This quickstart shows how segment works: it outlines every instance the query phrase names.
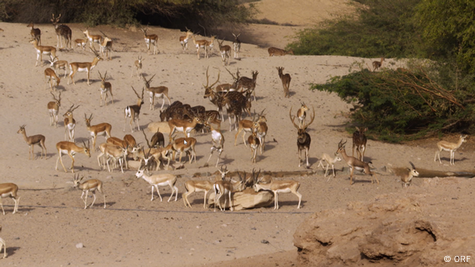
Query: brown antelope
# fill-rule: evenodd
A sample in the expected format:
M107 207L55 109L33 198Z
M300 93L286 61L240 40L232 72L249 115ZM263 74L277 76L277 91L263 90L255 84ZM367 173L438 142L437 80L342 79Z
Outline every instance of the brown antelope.
M264 110L263 110L260 115L258 120L254 122L254 126L257 136L259 140L260 146L260 154L262 154L265 149L265 138L267 134L268 129L266 117L263 114Z
M353 134L352 140L353 140L352 152L352 156L354 156L354 152L356 147L357 157L358 159L364 161L364 154L366 150L367 146L366 147L367 141L367 137L365 136L365 132L369 129L367 128L362 128L356 127L356 131Z
M455 151L465 142L466 142L467 135L460 135L459 140L457 143L453 143L445 141L439 141L437 144L438 149L435 154L434 161L436 161L438 157L438 159L440 164L442 164L440 157L440 152L443 151L449 151L450 155L450 160L449 164L454 166L454 159Z
M98 72L101 79L100 94L101 94L100 99L100 106L104 105L101 103L105 102L104 103L107 107L107 98L110 93L111 99L111 103L114 103L113 95L112 90L112 86L110 82L107 82L105 81L107 77L107 71L106 71L104 76L103 77L99 70Z
M219 129L220 128L216 129L212 126L208 120L205 124L205 125L210 127L211 130L212 146L210 150L210 155L207 162L204 166L204 167L208 167L208 163L212 156L214 151L216 150L218 154L217 160L215 166L217 167L219 163L220 157L224 149L224 144L225 140L224 137Z
M188 28L185 36L180 36L179 39L180 43L182 47L183 53L187 48L188 42L190 38L193 34Z
M196 139L191 137L187 138L179 138L173 141L172 144L171 148L173 153L172 158L175 159L175 156L178 151L180 155L178 164L179 163L180 167L183 167L183 164L181 163L182 157L184 153L188 154L189 157L189 161L190 165L193 161L193 159L194 159L196 163L196 152L195 148L196 144Z
M202 39L203 40L196 40L194 36L195 35L192 35L192 39L194 44L197 49L197 55L199 60L200 58L200 49L203 48L205 52L205 57L207 58L209 57L208 52L208 48L212 48L214 42L215 36L212 36L210 41Z
M272 191L274 195L274 209L279 209L278 198L278 193L292 193L297 196L299 200L297 208L300 209L301 205L302 195L298 192L300 185L300 183L296 181L291 180L283 181L279 181L273 180L269 183L260 183L260 179L258 179L255 183L253 187L256 192L260 191L261 190Z
M5 197L10 197L14 202L14 206L13 213L11 214L15 214L18 210L18 207L20 198L17 194L18 190L18 186L16 184L12 183L4 183L0 184L0 206L2 209L3 215L5 215L4 207L3 206L2 199Z
M416 168L412 162L409 162L411 166L411 168L407 168L400 173L401 174L395 173L399 175L400 175L403 187L406 187L410 185L412 181L412 178L415 177L419 176L419 172L416 169Z
M294 55L294 52L291 50L288 51L281 49L273 47L269 47L268 50L269 56L283 56L288 54L293 55Z
M31 29L30 33L31 37L35 39L40 46L41 44L41 30L38 28L34 28L34 23L31 23L27 25L27 27L31 27Z
M298 131L297 143L299 160L299 166L300 168L302 161L301 154L303 151L305 155L306 167L309 168L309 150L311 142L311 138L307 131L308 126L310 126L313 122L315 118L315 111L313 108L313 114L309 123L305 124L304 122L302 125L296 126L298 125L294 122L295 118L295 117L291 115L292 107L289 112L289 116L291 121L294 126Z
M232 193L236 192L240 192L243 191L245 186L241 176L239 181L226 181L222 180L220 181L216 181L213 186L214 191L215 195L214 204L214 211L216 211L216 205L217 203L221 211L225 211L227 201L226 196L227 195L230 202L230 210L233 211L234 207L232 195ZM221 197L223 197L224 195L224 209L221 203Z
M308 111L309 110L305 103L304 104L302 101L301 106L297 111L297 116L299 123L299 127L301 127L304 123L306 116L306 111Z
M77 109L79 106L78 104L75 108L74 105L74 103L68 110L65 114L63 114L64 119L65 135L65 140L74 142L75 138L75 130L76 122L74 118L73 117L73 111Z
M56 48L52 46L42 46L38 45L38 41L35 39L34 39L29 42L33 44L35 49L37 53L37 57L36 61L35 66L38 66L38 63L41 62L43 66L42 56L45 55L49 55L52 61L56 56Z
M237 145L237 141L238 135L242 132L243 132L242 136L244 145L247 147L247 142L246 144L245 137L246 133L250 133L253 131L254 127L254 121L252 120L240 120L238 124L238 128L237 132L235 136L235 140L234 144L235 146Z
M324 164L325 161L326 165L326 169L324 175L324 177L326 177L328 173L329 164L330 165L331 165L333 173L333 177L335 177L334 163L339 162L342 160L340 155L337 154L333 159L330 155L326 154L328 153L323 153L317 167L322 167L322 169L325 169ZM330 179L329 177L328 181Z
M46 68L44 71L45 79L46 81L45 88L49 82L50 86L50 91L53 91L53 80L57 81L56 82L56 87L58 87L60 83L60 79L56 74L54 70L50 68Z
M139 55L136 61L135 59L134 65L132 68L131 77L135 76L134 75L134 67L135 67L137 77L139 80L141 75L140 71L142 70L142 62L144 59L140 56Z
M183 132L185 136L186 137L190 137L191 131L195 128L197 124L202 124L201 118L197 116L195 116L191 122L187 120L177 119L172 119L168 121L168 123L170 130L169 136L169 140L171 140L174 133L177 132Z
M44 157L46 160L47 152L45 144L45 136L40 134L36 135L28 136L26 134L25 126L27 125L23 125L19 127L21 128L17 131L18 134L22 134L25 140L29 147L29 158L30 160L32 155L34 160L35 158L34 147L35 145L39 145L42 149L42 153L39 154L42 155L41 159L42 157L43 159L43 154L44 152Z
M291 77L289 73L283 74L284 67L277 67L279 78L281 79L284 92L284 97L290 97L290 87Z
M105 33L101 31L101 32L104 36L103 40L99 43L101 56L105 58L107 58L107 60L111 60L111 55L113 42L111 38L108 37Z
M146 88L150 95L150 110L154 110L155 106L154 101L155 97L163 99L162 100L162 105L160 110L163 110L163 107L165 103L165 96L168 100L170 106L172 104L168 95L168 87L164 86L152 87L151 88L150 83L155 76L154 74L148 81L142 74L142 77L144 81L145 88Z
M90 34L88 29L84 30L86 31L83 31L84 34L88 40L90 44L90 48L93 49L94 49L94 43L98 43L99 45L101 44L103 39L102 35L94 35Z
M128 147L118 146L108 143L104 143L99 146L100 151L101 151L99 155L97 157L98 164L101 169L103 169L105 165L101 162L101 158L105 158L106 164L109 172L111 172L109 161L112 159L114 160L114 168L119 161L119 165L123 174L123 170L124 164L126 168L128 168L126 159L128 152Z
M73 176L73 181L74 187L79 189L82 190L81 198L83 201L85 205L84 209L87 209L88 205L87 204L87 199L89 191L93 194L93 200L89 207L93 206L96 200L96 195L95 193L96 189L102 194L104 201L104 208L106 208L106 197L104 193L102 188L103 184L100 180L96 179L92 179L81 182L83 180L84 176L83 175L80 179L78 174Z
M158 48L157 50L158 36L155 34L147 34L148 29L147 28L143 28L141 29L144 34L144 39L148 52L150 52L150 45L153 45L153 54L157 54L157 51L159 54Z
M138 130L140 131L139 118L141 107L143 104L144 93L144 89L143 87L141 96L137 93L135 89L132 87L133 90L137 97L137 104L128 106L124 109L124 117L125 121L124 128L123 132L124 131L127 123L127 119L130 118L129 127L130 125L131 132L133 132L134 131L132 126L134 121L135 122Z
M59 109L60 105L61 107L61 92L59 92L58 97L58 99L51 91L50 93L52 94L54 101L52 101L48 102L47 107L49 115L50 121L50 126L54 126L57 127L57 123L59 119L58 117Z
M58 170L58 162L60 162L65 172L67 172L62 160L62 154L66 154L72 159L71 168L72 173L74 173L74 165L75 161L74 158L77 153L81 153L86 155L89 157L91 157L89 146L89 141L87 146L83 140L83 147L81 147L77 146L74 142L65 141L61 141L56 144L56 148L58 152L58 158L56 162L56 165L55 170Z
M241 46L241 42L239 38L240 34L237 35L233 33L232 34L234 37L233 45L234 55L234 59L239 59L239 54Z
M94 52L95 56L92 62L74 62L69 64L70 72L69 76L72 83L75 84L74 79L74 75L78 72L86 72L87 74L87 84L90 85L90 81L89 79L91 70L97 65L99 61L103 60L96 51L91 49ZM68 79L68 83L69 85L69 81Z
M90 134L93 142L93 146L92 148L95 152L96 148L96 139L98 135L104 135L106 140L106 142L109 137L111 137L111 128L112 126L108 123L102 123L95 125L91 125L91 122L93 118L92 112L88 119L87 114L84 114L85 118L86 128L87 126L87 130Z
M50 67L56 70L64 70L64 77L67 77L68 67L69 65L67 61L65 60L59 60L58 57L55 57L52 62L50 59Z
M252 71L252 79L244 76L238 79L236 89L239 90L239 89L243 90L245 89L253 94L254 100L256 100L255 91L257 77L259 73L258 71Z
M140 169L136 172L136 176L137 178L141 178L143 179L151 185L152 189L151 197L151 201L153 201L153 195L154 187L155 187L157 192L161 202L162 198L160 194L159 187L160 186L169 186L172 191L172 192L168 200L168 202L170 201L174 194L175 194L175 201L177 201L178 188L176 186L177 176L172 174L166 173L153 175L149 176L144 173L144 169Z
M85 50L86 44L87 46L88 39L75 39L76 48L77 47L83 48L81 49L84 50Z
M63 37L65 41L65 47L67 48L71 48L72 33L71 29L67 26L62 24L58 25L61 14L56 18L55 19L54 14L52 14L52 18L51 21L54 27L55 27L55 31L57 36L57 46L58 48L63 47Z
M380 68L381 68L382 64L384 60L384 56L383 58L382 56L380 61L373 61L372 64L373 68L373 72Z
M256 163L257 161L257 151L259 148L261 144L259 139L257 136L257 132L254 126L251 134L248 138L249 148L250 146L251 152L251 161L252 163Z
M353 183L354 170L363 171L367 174L371 176L371 182L373 185L373 177L374 177L379 185L379 181L377 177L372 174L369 164L372 162L366 162L359 160L355 157L349 156L346 154L345 147L346 141L341 140L338 145L338 148L335 154L340 154L342 158L347 164L349 167L351 172L350 175L350 185L354 184Z
M106 143L109 143L114 145L119 146L123 148L127 148L128 151L132 151L137 145L135 138L131 135L130 134L126 134L123 138L122 140L116 137L111 137L106 140Z
M229 60L231 53L231 47L228 45L223 45L224 40L220 42L218 39L218 43L221 56L223 63L223 65L227 65L229 64Z
M213 182L206 180L199 181L195 180L189 180L185 182L185 186L186 192L182 194L183 202L184 200L185 207L190 207L191 209L191 205L188 199L188 196L194 192L204 192L204 201L203 208L206 208L206 198L208 193L212 188L213 190Z

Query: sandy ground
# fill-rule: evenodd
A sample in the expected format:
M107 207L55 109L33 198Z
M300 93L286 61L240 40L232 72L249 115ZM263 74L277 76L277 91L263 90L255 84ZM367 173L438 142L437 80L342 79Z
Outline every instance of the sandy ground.
M240 61L232 60L228 69L250 77L253 70L259 71L256 90L257 98L252 109L259 112L265 109L269 128L265 152L252 164L250 160L251 153L238 138L238 146L233 146L235 131L230 131L228 122L222 123L226 141L221 163L227 165L229 170L250 171L254 168L269 171L298 171L296 132L289 119L290 107L294 113L302 101L314 108L316 117L309 129L312 139L310 154L311 168L318 173L308 176L289 176L284 178L298 181L303 198L302 209L297 210L297 198L290 194L281 194L280 209L276 211L272 207L236 212L216 212L202 207L202 193L190 196L193 208L184 208L181 195L185 190L183 184L188 179L215 179L208 174L216 172L215 167L202 168L208 158L211 144L210 134L193 134L197 141L197 162L185 164L185 169L170 171L180 176L177 183L179 190L178 201L166 202L171 192L169 188L162 188L163 202L150 200L150 186L131 170L111 173L99 169L94 151L90 159L81 154L76 156L75 170L82 176L103 180L107 199L107 208L103 210L101 193L92 209L84 210L79 191L72 188L73 174L55 170L56 157L55 144L64 139L63 122L56 128L50 127L46 105L52 98L45 86L43 71L47 66L35 67L35 53L26 24L0 23L0 55L3 62L0 66L1 110L0 122L3 127L3 140L0 145L0 182L14 182L19 186L21 199L19 213L12 215L12 200L4 199L6 215L0 216L1 236L7 243L8 258L1 260L3 266L72 266L85 265L108 266L224 266L272 266L286 266L297 265L295 248L292 241L294 232L304 219L315 212L341 207L352 201L368 200L379 194L404 192L397 176L380 176L381 183L372 185L367 176L357 176L355 185L350 186L347 172L341 172L344 163L337 164L337 176L328 181L317 166L321 153L334 153L340 140L348 140L347 151L351 153L350 135L346 132L347 114L352 106L327 93L309 91L308 83L323 83L331 76L347 74L351 63L363 60L369 64L373 59L327 56L302 56L268 57L266 48L253 44L243 43ZM191 49L183 53L178 42L179 31L150 27L149 32L160 35L158 55L147 55L140 31L98 27L88 29L98 35L100 29L114 39L113 59L101 61L91 74L91 86L87 85L84 73L77 73L74 86L62 79L58 90L62 92L61 115L73 104L81 106L74 112L76 120L76 141L79 145L88 138L83 115L94 113L93 124L108 122L112 125L112 135L121 138L130 131L129 126L124 127L123 109L137 100L130 86L140 90L144 83L131 75L133 61L140 55L145 58L143 72L149 77L156 75L151 85L168 85L172 100L214 109L213 104L203 98L206 70L209 66L210 83L214 82L220 72L220 82L231 82L231 78L223 67L216 50L209 59L197 59L196 52ZM419 167L443 170L472 169L473 145L471 139L456 152L456 166L448 166L448 153L443 154L443 165L433 162L436 140L428 140L411 146L387 144L369 140L366 156L378 169L390 163L396 166L408 166L409 159ZM46 159L28 160L28 146L17 132L20 125L26 125L27 135L45 134L48 153ZM107 72L114 91L114 104L99 106L99 76L97 71ZM58 57L68 61L92 61L92 52L74 49L58 51ZM141 127L159 119L159 104L152 112L147 96L140 118ZM281 65L292 77L290 98L285 98L276 69ZM56 45L56 38L52 25L37 25L42 29L42 45ZM72 25L73 39L81 37L82 25ZM269 29L270 38L264 42L276 46L283 44L282 40L275 41ZM411 190L417 190L423 183L422 179L415 179ZM134 131L133 136L140 142L145 142L142 133ZM65 165L69 166L70 158L64 157ZM40 147L35 147L36 156L39 156ZM98 137L98 143L104 142L104 137ZM457 136L446 138L456 142ZM198 172L201 178L192 178Z

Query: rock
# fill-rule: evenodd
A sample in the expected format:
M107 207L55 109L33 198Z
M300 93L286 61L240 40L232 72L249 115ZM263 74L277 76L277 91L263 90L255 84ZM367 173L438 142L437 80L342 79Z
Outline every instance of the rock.
M272 204L274 200L272 192L267 191L255 192L252 188L248 188L243 191L232 194L233 201L233 205L234 210L252 209L253 208L266 207ZM210 207L214 207L214 201L215 195L213 191L209 195L208 204ZM231 204L230 205L230 201L227 201L226 208L229 209ZM224 201L222 197L221 202L224 206Z

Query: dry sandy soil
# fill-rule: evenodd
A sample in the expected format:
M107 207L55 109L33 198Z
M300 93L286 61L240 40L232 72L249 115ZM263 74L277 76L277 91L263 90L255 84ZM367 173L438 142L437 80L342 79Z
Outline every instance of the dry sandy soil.
M150 187L144 180L136 178L133 170L110 172L99 170L96 159L97 151L89 158L81 154L76 156L75 172L88 178L103 180L107 199L107 208L103 209L101 193L93 208L84 210L79 191L72 187L73 174L54 169L57 157L54 144L64 139L63 122L56 128L50 127L46 105L52 98L45 86L43 71L47 66L35 67L35 53L26 24L0 23L0 55L3 62L0 66L1 110L0 122L3 127L0 162L0 182L14 182L19 186L21 199L19 213L12 215L12 200L4 199L6 215L0 216L1 236L7 243L8 258L1 260L2 266L77 266L81 265L112 266L298 266L297 251L293 244L293 235L301 222L316 212L344 207L350 202L371 200L381 194L430 194L429 190L439 192L449 199L452 195L473 193L473 186L469 180L452 178L463 190L436 184L427 188L425 179L415 179L410 189L402 189L398 176L380 175L380 184L371 184L368 176L358 175L355 184L350 186L347 172L341 172L344 164L339 162L337 176L327 181L317 164L322 153L334 153L340 140L348 140L347 152L351 153L351 137L345 130L348 121L346 116L352 106L327 93L308 91L309 83L324 83L329 77L348 73L350 65L357 60L369 63L375 59L327 56L302 56L268 57L265 45L283 47L287 43L277 26L271 26L258 34L260 46L249 43L243 44L240 61L232 60L228 68L234 73L238 67L242 75L250 76L253 70L259 71L257 82L257 101L253 102L253 110L259 112L265 109L269 128L265 152L252 165L249 151L238 138L238 146L233 146L235 131L229 131L229 122L223 122L223 133L226 139L222 162L231 170L250 171L254 168L266 171L299 171L296 144L296 131L287 116L291 107L294 113L302 101L315 109L315 122L308 128L312 138L310 162L315 174L306 176L289 176L275 179L292 179L301 183L300 191L303 196L302 208L297 210L297 198L290 194L281 194L279 211L270 207L253 210L217 212L202 207L203 193L190 196L193 208L185 208L180 195L185 191L183 184L188 179L214 179L210 174L216 171L215 167L202 168L208 158L211 141L210 134L196 134L198 160L182 169L170 172L180 175L178 201L166 202L171 192L169 188L162 188L163 202L150 200ZM144 83L131 75L133 61L140 55L145 57L143 72L149 77L156 75L151 85L169 86L171 100L215 109L209 100L203 98L206 70L209 66L210 83L215 81L220 71L220 82L230 82L231 78L223 67L216 50L209 59L198 59L193 48L183 53L178 42L179 31L152 27L149 31L159 35L159 55L147 54L140 30L103 27L89 28L96 34L101 30L114 39L113 59L101 61L91 74L91 86L87 85L84 73L77 73L74 86L62 79L58 90L62 92L61 115L73 104L81 105L74 113L77 121L76 142L80 144L88 138L83 115L94 113L93 124L108 122L112 124L112 135L121 138L130 131L129 126L124 127L123 109L137 100L130 86L140 90ZM473 169L473 143L471 139L456 152L456 166L448 166L448 153L443 154L443 164L433 163L436 140L426 140L418 144L406 145L387 144L369 140L366 156L379 169L390 163L395 166L407 166L410 160L418 167L441 170ZM45 134L48 153L46 159L28 160L28 147L17 131L25 123L27 135ZM336 1L300 1L314 5L303 7L302 12L277 22L305 25L322 11L322 4ZM109 74L114 93L114 104L99 106L99 71ZM71 62L92 61L93 53L76 49L58 51L59 58ZM159 106L152 112L147 98L140 117L141 128L159 119ZM290 98L285 98L276 69L281 65L292 77ZM37 25L42 31L42 45L56 45L56 38L52 25ZM81 37L82 25L72 25L73 39ZM134 137L140 142L145 142L141 132L133 132ZM388 59L386 67L394 67L400 64ZM296 1L278 1L296 6ZM456 141L457 136L448 136L447 140ZM65 165L71 164L69 158L64 157ZM268 18L276 22L281 16ZM38 158L40 149L36 146L35 151ZM98 143L103 143L103 137L98 137ZM296 18L307 18L304 23ZM251 25L246 32L253 32ZM202 176L193 178L196 172Z

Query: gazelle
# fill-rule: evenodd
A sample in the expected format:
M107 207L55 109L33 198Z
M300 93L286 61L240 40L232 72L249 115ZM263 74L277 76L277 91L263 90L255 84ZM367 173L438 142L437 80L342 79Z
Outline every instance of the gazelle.
M190 38L193 34L190 30L187 29L186 35L185 36L181 36L180 35L179 40L182 47L182 49L184 52L187 48L188 42Z
M134 66L132 68L131 77L135 76L134 75L134 68L135 66L136 74L137 78L140 79L141 74L140 71L142 70L143 62L144 59L140 56L138 56L134 63Z
M329 164L330 165L331 165L333 173L333 177L335 177L334 163L339 162L342 160L340 155L338 154L333 158L328 154L327 153L323 153L317 167L322 167L322 169L325 169L324 164L325 161L326 165L326 169L324 175L324 177L326 177L328 173Z
M114 103L113 95L112 90L112 86L110 82L107 82L105 81L107 77L107 71L106 71L104 76L103 77L99 70L98 72L101 79L100 94L101 94L100 99L100 106L104 105L101 103L105 102L104 103L107 107L107 98L110 93L111 99L111 103Z
M247 142L246 144L245 137L246 133L250 133L253 131L254 127L254 121L250 120L240 120L238 124L238 129L236 134L235 135L235 140L234 144L235 146L237 145L237 141L238 135L242 132L243 132L242 136L244 145L247 147Z
M13 214L14 214L18 211L18 207L20 199L20 198L17 194L18 190L18 186L16 184L12 183L4 183L0 184L0 205L2 209L3 215L5 215L5 213L2 200L4 197L10 197L14 202L14 207L12 215Z
M61 14L56 18L55 19L54 14L52 14L52 18L51 21L54 27L55 27L55 31L57 36L57 46L58 48L63 47L63 37L65 40L65 47L67 48L71 48L72 33L71 29L67 26L62 24L58 25Z
M56 148L58 152L58 158L56 162L56 165L55 170L58 170L58 162L61 162L61 164L65 172L67 172L62 160L62 154L66 154L72 159L71 168L72 173L74 173L74 165L75 161L74 158L77 153L81 153L87 155L85 156L91 157L89 146L89 141L87 146L83 140L83 147L78 147L75 143L67 141L61 141L56 144Z
M104 135L106 140L111 137L111 128L112 128L111 124L107 123L102 123L95 125L91 125L91 122L93 118L92 112L88 119L87 114L84 114L87 131L90 133L91 138L93 142L93 146L92 149L96 151L96 139L98 135Z
M169 186L172 191L172 192L168 200L169 203L170 201L174 194L175 194L175 201L177 201L178 189L176 186L177 176L169 173L158 174L149 176L144 173L144 169L140 169L136 172L136 176L137 178L141 178L143 179L150 184L152 188L151 191L151 201L153 201L153 196L154 186L156 189L161 202L162 198L160 194L159 187L160 186Z
M94 49L94 43L98 43L100 45L103 39L102 35L94 35L90 34L88 29L84 30L86 31L83 31L84 34L87 38L90 44L90 48L93 49Z
M27 27L31 27L31 29L30 33L31 37L35 39L40 46L41 44L41 30L38 28L34 28L34 23L31 23L27 25Z
M277 67L279 78L281 79L283 87L284 93L284 97L290 97L290 87L291 77L289 73L283 74L284 67Z
M101 56L105 58L107 58L107 60L111 60L111 55L113 42L111 38L108 37L105 33L101 31L101 32L104 36L103 40L99 43Z
M128 106L124 109L124 119L125 117L124 132L127 123L127 119L130 118L130 122L129 125L132 133L134 131L132 126L134 121L135 122L138 130L140 131L139 118L141 107L143 104L144 93L144 89L143 87L141 96L137 93L133 87L132 88L137 97L137 104Z
M299 127L303 125L306 117L306 111L310 110L309 109L303 101L301 104L301 106L297 111L297 116L299 123Z
M364 133L369 129L367 128L362 128L356 127L356 131L353 134L352 138L353 142L352 149L352 156L354 156L354 152L356 147L357 157L358 159L364 161L364 154L366 150L367 138Z
M87 74L87 84L90 85L90 81L89 79L91 70L97 65L99 61L103 60L97 52L97 51L90 49L94 52L95 56L92 62L76 62L70 63L69 68L70 68L70 72L69 76L72 83L75 84L74 79L74 75L78 72L86 72ZM68 83L69 85L69 81L68 79Z
M302 162L301 154L303 151L305 155L306 167L309 168L309 150L311 142L311 138L310 136L307 132L307 128L312 124L315 118L315 111L313 108L313 114L309 123L304 123L301 125L297 126L295 122L294 123L295 117L291 116L292 107L289 112L289 116L294 126L298 131L297 143L299 160L299 167L301 166Z
M214 191L215 195L214 204L214 211L216 211L216 205L217 203L221 211L224 211L226 206L227 201L226 196L227 195L230 202L230 210L233 211L233 206L234 206L232 197L232 193L237 192L243 191L245 186L241 176L239 181L226 181L222 180L220 181L216 181L213 186ZM224 209L221 203L221 197L223 197L224 195Z
M65 140L74 142L75 138L75 130L76 122L74 118L73 117L73 111L77 109L79 106L78 104L75 108L74 105L74 103L68 110L65 114L63 114L64 119L65 135Z
M53 91L53 80L56 81L56 87L58 87L60 83L60 79L56 74L54 70L50 68L47 68L44 70L45 80L46 81L45 88L49 82L50 86L50 91Z
M251 159L252 163L256 163L257 159L257 151L259 148L261 144L259 139L257 136L257 132L255 128L254 127L251 134L248 138L249 148L250 146L252 157L251 155Z
M185 136L186 137L190 137L191 131L195 128L197 124L201 124L202 123L201 119L197 116L193 118L193 121L184 120L180 119L172 119L168 121L169 126L170 130L169 136L169 140L171 140L174 133L177 132L183 132Z
M85 50L86 44L87 46L88 39L75 39L76 48L77 47L83 48L81 49L84 50Z
M158 48L157 50L158 36L155 34L147 34L147 28L143 28L141 29L144 34L144 39L148 52L150 52L150 45L153 45L153 54L159 53Z
M265 149L265 138L267 134L268 129L266 117L263 114L264 110L263 110L260 115L258 120L254 122L254 129L255 127L256 134L259 140L260 146L260 154L262 154Z
M215 166L217 167L219 163L220 157L224 149L224 144L225 140L224 137L219 129L220 128L216 129L209 123L209 119L205 124L205 125L210 127L211 131L212 142L212 146L210 150L210 155L205 166L206 168L208 165L208 163L212 156L215 150L218 154L216 164Z
M54 101L52 101L48 102L47 107L49 115L50 121L50 126L54 126L57 127L57 123L59 119L58 117L59 109L60 105L61 107L61 92L59 92L58 97L58 99L51 91L50 93L52 94Z
M182 194L183 202L184 200L185 207L190 207L191 209L191 205L188 199L188 196L194 192L204 192L204 201L203 208L206 208L206 199L208 193L212 188L213 190L213 184L211 181L205 180L200 181L194 180L187 180L184 185L186 190L186 192Z
M34 160L35 158L34 147L35 145L39 145L42 149L42 153L39 154L42 155L41 159L42 157L43 159L43 153L46 160L47 152L45 144L45 136L40 134L36 135L28 136L26 134L25 126L27 125L22 125L18 131L17 132L18 134L22 134L26 143L28 144L29 148L29 158L30 160L32 155Z
M183 165L181 162L183 154L185 153L189 155L189 161L190 165L193 161L193 159L194 159L196 163L196 152L195 148L196 144L196 139L191 137L187 138L179 138L173 141L171 146L173 153L173 159L175 159L175 155L178 151L180 155L179 158L179 163L181 168Z
M301 205L302 195L298 192L300 185L300 183L296 181L291 180L283 181L279 181L273 180L269 183L260 183L260 179L255 182L255 183L253 187L256 192L263 190L272 191L274 194L274 209L279 209L278 198L278 193L292 193L297 196L299 200L297 208L300 209Z
M401 176L402 186L405 187L409 186L411 184L413 176L414 177L415 177L419 176L419 172L416 169L416 168L412 162L409 162L411 166L411 168L406 168Z
M257 77L259 73L258 71L252 71L252 79L244 76L240 77L237 82L237 87L236 85L237 90L241 89L244 90L244 89L253 94L254 100L256 100L256 96L255 91Z
M231 47L228 45L223 45L224 40L220 42L218 39L218 43L221 56L223 63L223 65L227 65L229 64L229 60L231 53Z
M73 183L75 188L82 190L81 198L83 201L85 205L84 209L87 209L88 205L87 204L87 199L89 191L93 194L93 200L89 207L93 206L96 200L96 195L95 193L96 189L102 194L104 201L104 208L106 208L106 197L102 189L103 185L102 181L101 181L97 179L92 179L81 182L83 180L84 176L80 177L79 179L79 174L75 174L73 178Z
M384 60L384 57L381 57L380 61L373 61L372 64L373 68L373 72L380 68L381 68L382 64Z
M240 34L237 35L233 33L232 34L234 37L233 45L234 55L234 59L239 59L239 54L241 46L241 42L239 38Z
M126 168L128 168L127 163L127 159L126 159L128 152L128 147L119 146L112 144L108 143L104 143L99 146L101 152L97 157L98 164L101 169L103 169L105 165L101 162L101 158L105 158L106 164L109 172L111 172L109 161L112 159L114 160L114 169L116 162L119 162L119 165L121 169L122 174L123 173L124 163Z
M350 185L354 183L353 182L354 170L363 171L367 174L371 176L371 182L373 185L373 177L374 177L379 185L379 181L377 177L372 175L373 174L370 169L369 163L372 163L370 162L366 162L359 160L355 157L349 156L346 154L345 147L346 141L341 140L338 145L338 150L334 153L338 154L337 153L341 155L342 159L346 162L349 167L351 172L350 175Z
M152 87L151 88L150 83L155 76L154 74L148 81L142 74L142 77L144 81L145 88L146 88L150 95L150 110L154 110L155 109L155 105L154 101L155 97L163 99L162 100L162 105L160 110L163 110L163 107L165 103L165 96L168 100L170 106L172 104L168 95L168 87L164 86Z
M205 52L205 57L208 58L208 47L212 47L212 44L214 41L215 36L212 36L212 39L209 41L203 39L201 40L196 40L194 36L195 35L192 35L192 39L194 44L197 49L197 55L199 60L200 58L200 49L203 48Z
M38 45L38 41L35 39L34 39L30 41L34 46L35 49L37 53L37 57L36 61L35 66L38 66L38 64L40 61L43 65L42 57L43 55L47 55L51 57L50 58L52 61L56 56L56 48L52 46L44 46Z
M453 143L445 141L439 141L437 144L438 149L435 154L434 161L436 161L438 157L438 159L440 164L442 164L440 157L440 152L443 151L449 151L450 155L450 160L449 164L454 166L454 161L455 151L465 142L466 142L467 135L460 135L459 139L457 143Z
M67 77L69 63L65 60L59 60L58 57L56 57L51 61L50 59L50 67L56 70L64 70L64 77Z
M293 55L294 55L294 52L291 50L288 51L281 49L273 47L269 47L268 50L269 56L283 56L288 54Z

